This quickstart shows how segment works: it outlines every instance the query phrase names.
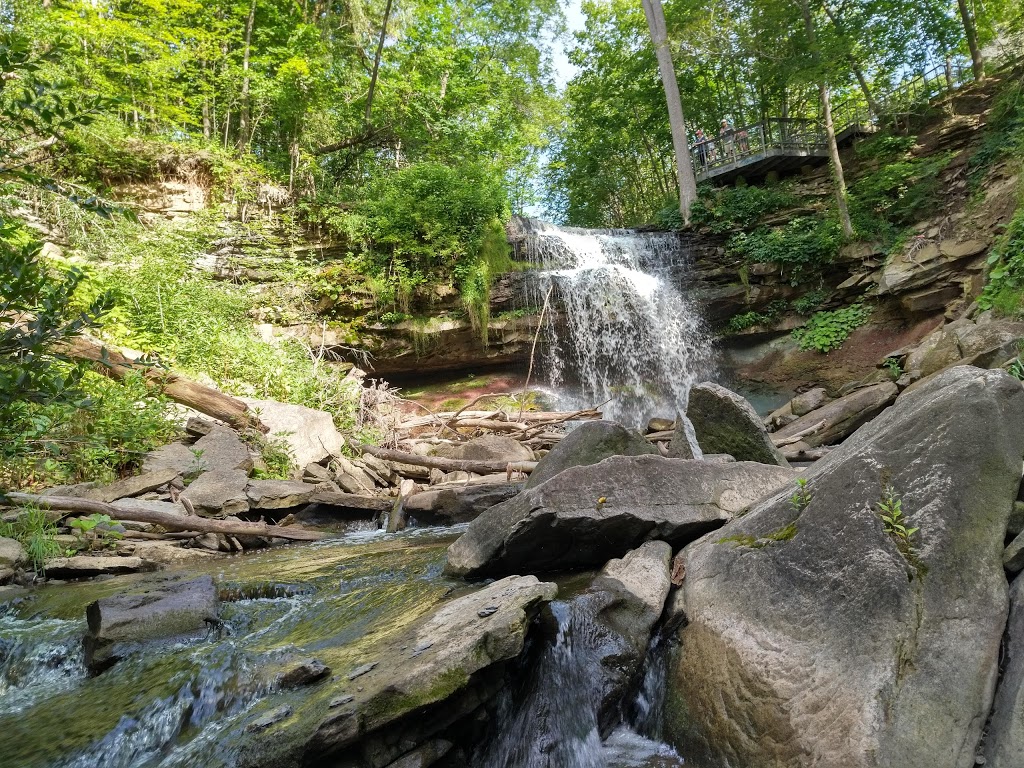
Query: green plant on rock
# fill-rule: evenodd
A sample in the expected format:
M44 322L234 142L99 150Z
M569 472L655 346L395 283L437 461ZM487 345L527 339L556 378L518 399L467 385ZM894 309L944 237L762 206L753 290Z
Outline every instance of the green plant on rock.
M853 331L867 322L871 314L871 309L858 302L850 306L832 311L814 313L803 328L795 329L792 334L802 350L814 350L825 353L839 348Z
M882 523L884 532L894 541L897 547L907 560L920 569L920 565L914 552L913 539L920 529L916 527L909 527L902 506L902 500L888 479L887 473L883 473L881 496L876 505L876 511Z
M1020 381L1024 382L1024 360L1020 357L1016 357L1009 365L1007 370L1009 374Z
M258 451L266 467L258 467L253 471L253 476L258 479L268 479L287 480L291 478L296 468L296 462L294 453L284 438L290 433L280 432L270 436L266 436L259 433L251 431L243 434L243 440Z
M1022 194L1021 201L1004 234L998 239L987 260L988 269L986 285L978 300L979 306L983 309L993 309L1001 315L1013 317L1024 313L1024 194Z
M838 222L830 217L801 217L794 218L783 227L756 230L751 233L739 233L730 239L727 246L729 252L742 258L749 263L770 263L778 265L781 272L788 275L792 285L799 285L819 275L836 257L843 242L843 236Z
M793 309L799 314L807 316L812 314L822 306L830 297L830 293L827 289L819 288L805 294L792 302Z
M794 522L763 536L758 537L748 534L736 534L719 539L717 543L732 543L737 545L754 549L760 549L792 539L798 534L798 525Z
M884 360L883 365L894 381L902 376L904 371L899 358L889 357Z
M32 564L34 570L39 573L45 573L46 562L65 553L56 538L58 530L55 524L50 521L45 510L35 506L28 505L19 509L17 519L13 522L0 524L0 537L13 538L21 543Z
M802 513L812 501L813 497L808 487L808 482L806 478L797 478L797 487L790 499L790 506L798 513Z
M727 232L750 226L766 215L797 204L798 200L789 187L778 185L718 188L702 185L698 190L698 197L691 209L691 221L696 225L706 225L713 233ZM675 204L675 213L678 218L678 204Z
M88 516L77 518L69 523L70 527L76 531L80 539L90 551L102 546L111 546L118 540L123 539L123 533L111 527L114 523L109 515L95 513Z

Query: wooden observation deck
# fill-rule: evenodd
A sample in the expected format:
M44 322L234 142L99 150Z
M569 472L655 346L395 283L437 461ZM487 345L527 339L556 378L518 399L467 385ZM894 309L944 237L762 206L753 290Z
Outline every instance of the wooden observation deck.
M697 181L713 181L720 184L733 183L739 176L751 181L762 179L771 172L784 173L798 170L807 165L820 165L828 161L828 145L823 123L820 119L792 118L770 118L761 122L737 128L728 134L714 137L691 147L691 157ZM970 66L956 63L934 67L907 80L880 101L879 114L873 114L865 107L855 102L845 102L836 106L833 112L837 144L844 147L856 138L879 131L879 124L912 113L915 108L960 87L972 78Z

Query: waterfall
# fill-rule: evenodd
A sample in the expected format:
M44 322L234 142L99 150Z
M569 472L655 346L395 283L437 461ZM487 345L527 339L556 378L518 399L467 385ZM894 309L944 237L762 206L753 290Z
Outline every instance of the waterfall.
M545 350L540 362L542 373L567 407L589 407L601 404L606 417L639 428L654 414L669 417L685 411L690 385L710 372L712 355L710 339L694 303L677 287L688 270L688 250L685 239L677 233L624 230L591 230L562 228L532 220L519 220L522 250L539 269L532 303L539 308L547 297L550 303L544 326Z

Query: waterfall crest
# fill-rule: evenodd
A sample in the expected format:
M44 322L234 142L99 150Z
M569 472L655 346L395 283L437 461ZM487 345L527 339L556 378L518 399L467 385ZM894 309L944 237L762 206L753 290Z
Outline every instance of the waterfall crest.
M684 281L688 266L688 246L679 233L559 228L536 220L519 220L521 250L538 268L531 304L539 307L549 298L544 332L545 350L539 363L548 384L564 398L567 406L589 407L601 404L606 417L639 428L653 415L671 416L685 411L690 387L698 379L709 375L712 357L711 344L695 302L677 287Z

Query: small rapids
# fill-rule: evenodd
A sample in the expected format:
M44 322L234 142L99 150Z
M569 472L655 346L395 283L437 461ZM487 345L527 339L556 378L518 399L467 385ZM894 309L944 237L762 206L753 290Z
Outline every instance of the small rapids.
M712 366L712 345L695 302L677 287L685 281L688 259L686 241L677 233L622 230L563 229L535 220L519 220L523 230L522 248L530 261L539 266L537 281L530 304L539 308L548 301L545 330L546 349L541 367L551 389L561 394L565 408L602 406L605 418L640 427L651 415L671 416L676 412L685 412L690 386L700 378L707 378Z
M507 690L499 702L497 711L498 733L475 757L474 766L500 766L504 768L676 768L686 763L674 750L660 740L660 734L667 660L655 645L647 658L643 683L635 701L621 713L624 721L602 741L596 702L601 698L599 675L601 644L600 634L583 605L581 597L568 601L554 601L550 609L558 624L554 643L540 651L538 659L533 663L523 687L525 695Z

